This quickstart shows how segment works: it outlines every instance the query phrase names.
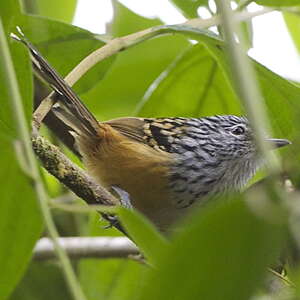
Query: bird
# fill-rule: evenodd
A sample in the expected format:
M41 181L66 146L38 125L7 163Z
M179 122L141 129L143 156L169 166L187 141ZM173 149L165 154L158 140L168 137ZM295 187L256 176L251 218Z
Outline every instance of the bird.
M120 197L120 203L124 205L138 210L148 218L162 231L167 231L180 219L196 205L204 204L213 196L228 192L241 190L250 179L262 165L263 161L256 145L253 131L247 117L231 115L219 115L196 118L174 117L145 118L137 117L125 117L99 122L60 75L56 72L29 41L24 37L12 36L26 45L30 52L35 71L48 82L57 94L57 103L52 107L54 114L70 128L76 142L76 147L89 174L100 184L109 190L117 193ZM265 140L270 143L274 149L290 144L289 140L269 138Z

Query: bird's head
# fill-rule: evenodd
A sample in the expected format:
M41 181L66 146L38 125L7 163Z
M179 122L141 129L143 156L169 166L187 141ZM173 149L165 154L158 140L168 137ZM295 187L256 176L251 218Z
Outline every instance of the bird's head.
M231 115L226 115L222 116L217 116L202 118L202 128L206 128L206 135L208 144L212 146L212 154L217 156L221 160L237 160L259 159L257 147L254 138L253 132L248 120L244 117L239 117ZM270 143L270 148L278 148L290 144L289 140L270 138L266 137L266 142Z
M225 115L219 116L206 117L190 121L188 128L187 136L190 136L197 145L193 151L197 154L193 156L194 165L198 165L200 172L204 174L201 184L203 185L211 183L218 191L223 190L240 188L253 176L257 169L264 163L259 153L258 148L254 139L253 131L248 120L244 117L239 117L231 115ZM271 144L271 148L278 148L291 143L285 139L274 139L266 137L266 141ZM187 144L189 140L183 139L182 142Z

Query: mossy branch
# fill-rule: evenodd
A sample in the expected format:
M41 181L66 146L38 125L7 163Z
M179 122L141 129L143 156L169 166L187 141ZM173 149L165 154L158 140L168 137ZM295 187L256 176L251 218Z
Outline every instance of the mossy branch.
M119 201L111 194L97 183L80 168L76 165L59 150L59 149L44 138L40 136L32 137L32 143L33 149L36 155L40 160L46 170L72 191L79 197L89 204L100 204L108 206L114 206L119 204Z

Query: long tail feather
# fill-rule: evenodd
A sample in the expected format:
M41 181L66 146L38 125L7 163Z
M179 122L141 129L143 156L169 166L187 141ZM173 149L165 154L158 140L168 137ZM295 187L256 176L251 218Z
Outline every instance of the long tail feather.
M66 111L59 110L59 114L58 117L64 121L64 116L68 116L68 125L72 127L78 134L82 134L93 137L97 135L97 131L99 127L98 122L95 118L71 88L64 80L50 65L37 50L27 39L24 35L19 28L17 28L21 37L17 36L18 35L12 33L11 36L14 39L24 44L29 50L32 62L35 72L45 80L53 89L58 95L58 99L59 103L63 105L66 109ZM70 114L74 115L71 119Z

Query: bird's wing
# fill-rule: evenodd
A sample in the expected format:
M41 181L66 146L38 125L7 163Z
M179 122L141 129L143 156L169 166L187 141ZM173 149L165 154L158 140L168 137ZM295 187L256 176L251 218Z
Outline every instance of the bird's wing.
M174 139L179 138L185 133L186 129L186 124L185 126L186 118L137 118L132 117L128 118L124 118L114 119L104 123L108 124L125 136L138 142L146 144L158 150L158 149L163 150L167 152L173 152L172 148Z

